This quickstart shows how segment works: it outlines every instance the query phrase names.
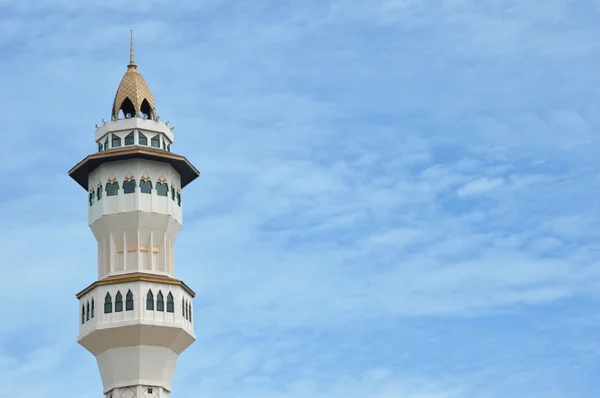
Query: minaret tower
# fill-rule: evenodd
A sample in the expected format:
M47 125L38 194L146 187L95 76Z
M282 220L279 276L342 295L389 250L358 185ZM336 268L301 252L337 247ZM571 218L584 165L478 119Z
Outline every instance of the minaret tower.
M96 357L106 398L144 398L170 397L172 379L178 357L195 339L192 320L194 292L183 282L175 278L174 243L182 224L182 204L181 189L199 176L198 170L184 157L170 152L174 141L172 129L158 117L151 91L134 63L132 34L130 48L130 62L115 95L110 121L104 121L95 131L97 152L88 156L69 171L69 175L87 191L89 225L98 243L98 279L78 294L79 304L78 322L80 326L78 342Z

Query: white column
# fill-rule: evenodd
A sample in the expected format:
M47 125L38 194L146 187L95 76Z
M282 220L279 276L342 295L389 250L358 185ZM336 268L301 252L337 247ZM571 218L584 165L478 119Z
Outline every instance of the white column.
M153 252L154 240L154 231L150 229L150 236L148 248L148 251L150 259L151 268L152 272L157 270L156 262L155 264Z
M127 253L128 255L127 245L126 232L124 229L123 234L123 270L127 270Z

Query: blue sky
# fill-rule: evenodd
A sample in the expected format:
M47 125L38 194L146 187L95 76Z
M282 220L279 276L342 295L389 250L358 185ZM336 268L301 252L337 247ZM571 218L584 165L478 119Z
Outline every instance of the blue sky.
M136 61L153 92L159 115L176 127L173 151L187 156L202 172L202 177L183 191L184 225L176 244L176 275L196 290L195 311L196 342L179 358L172 397L246 398L596 398L600 363L599 173L600 1L398 0L260 0L146 1L128 4L114 0L0 1L0 102L3 116L0 171L5 185L0 197L3 287L0 335L0 397L100 397L102 388L94 358L76 343L79 311L74 294L96 279L96 242L87 225L86 193L66 175L69 169L94 150L94 124L110 117L113 96L127 65L129 28L136 29Z

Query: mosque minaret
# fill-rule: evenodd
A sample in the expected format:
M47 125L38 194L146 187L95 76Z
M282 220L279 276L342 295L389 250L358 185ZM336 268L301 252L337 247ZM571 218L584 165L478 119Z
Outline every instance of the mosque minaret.
M96 357L106 398L170 397L172 380L178 357L195 339L192 318L194 292L182 281L175 278L174 243L182 224L182 203L181 190L199 176L199 171L184 157L170 152L174 141L173 129L159 118L150 89L134 63L133 35L130 46L130 62L115 95L110 121L106 121L95 130L96 153L89 155L70 170L69 175L88 192L88 223L98 243L98 279L79 293L79 333L78 342Z

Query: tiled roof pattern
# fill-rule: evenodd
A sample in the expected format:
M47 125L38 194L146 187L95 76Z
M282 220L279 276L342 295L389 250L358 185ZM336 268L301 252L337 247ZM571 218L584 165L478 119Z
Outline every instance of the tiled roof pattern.
M136 114L141 114L141 106L144 99L147 100L154 115L156 114L155 104L150 90L146 82L141 74L137 69L136 65L130 64L118 87L114 100L111 114L113 117L117 117L123 103L126 98L129 98L134 107Z

